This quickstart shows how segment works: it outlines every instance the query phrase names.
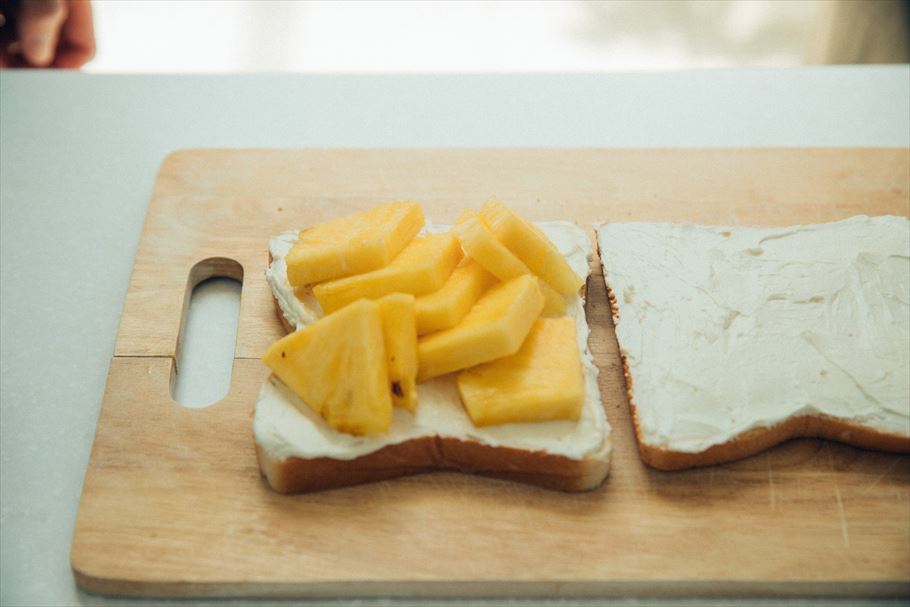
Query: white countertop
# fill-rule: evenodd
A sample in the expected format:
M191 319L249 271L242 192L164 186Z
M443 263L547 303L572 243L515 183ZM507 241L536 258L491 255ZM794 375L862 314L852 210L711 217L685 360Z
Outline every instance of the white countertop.
M0 605L112 604L121 602L83 594L75 587L69 565L71 535L124 298L154 176L163 157L174 149L192 147L487 147L910 146L910 66L848 67L606 75L364 76L254 75L220 76L93 76L76 73L0 72L0 466ZM590 604L583 601L557 601L544 604ZM142 605L174 602L136 601Z

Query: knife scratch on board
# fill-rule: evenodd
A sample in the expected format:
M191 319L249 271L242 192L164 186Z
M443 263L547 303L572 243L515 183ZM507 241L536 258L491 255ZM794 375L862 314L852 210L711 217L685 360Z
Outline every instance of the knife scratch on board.
M845 547L849 547L849 540L848 527L842 498L838 483L835 480L835 494L840 518L842 535Z
M860 496L864 496L870 493L879 483L891 470L897 462L897 459L893 459L884 470L881 474L880 474L872 481L868 484Z
M769 504L772 511L776 511L776 496L772 470L770 453L766 453L766 458L769 489Z

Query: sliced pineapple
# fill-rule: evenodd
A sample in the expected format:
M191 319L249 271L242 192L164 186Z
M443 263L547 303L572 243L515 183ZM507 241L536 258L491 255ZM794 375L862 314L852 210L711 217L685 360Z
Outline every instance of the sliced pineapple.
M424 224L423 211L418 203L407 201L379 205L367 211L323 223L301 231L298 240L286 257L288 279L291 285L296 287L366 272L380 268L390 263L416 235Z
M556 317L561 316L565 313L566 305L566 300L565 296L554 289L543 279L539 279L539 286L544 299L544 307L541 315L548 317Z
M488 228L481 217L471 209L467 209L457 220L452 229L457 236L466 254L475 260L489 272L502 281L507 281L531 272L527 266L505 247Z
M497 280L473 259L465 258L453 272L442 288L431 293L418 297L415 306L418 335L423 335L449 328L461 321L484 291L485 291Z
M394 293L377 300L382 321L383 334L388 366L388 381L393 405L415 413L417 405L416 381L417 367L417 339L414 296L410 294Z
M540 314L544 304L537 277L526 274L507 282L495 286L480 298L460 323L449 329L428 335L418 341L418 382L441 375L514 354L518 350L535 320Z
M442 287L464 254L456 239L450 232L414 238L388 266L367 273L318 284L312 290L324 313L331 313L361 298L376 299L395 292L419 295L437 290Z
M536 321L524 343L516 354L463 371L457 378L457 386L466 410L475 426L485 426L497 424L578 419L584 402L584 381L574 319L566 317L555 319L540 319Z
M392 417L392 405L379 304L373 301L363 300L355 303L283 338L272 345L263 356L263 362L312 409L324 418L334 430L358 435L373 435L388 432Z
M538 228L518 215L495 198L491 198L482 206L479 216L496 238L534 273L540 277L557 291L566 294L574 294L584 284L584 280L575 273L550 239Z
M483 216L468 210L460 216L453 228L468 256L474 259L489 272L501 280L506 281L521 275L533 273L531 269L510 250L504 244L489 228ZM540 286L545 299L544 315L556 317L563 314L565 310L565 297L541 277ZM527 224L545 238L547 237L531 224ZM564 264L564 258L557 252Z

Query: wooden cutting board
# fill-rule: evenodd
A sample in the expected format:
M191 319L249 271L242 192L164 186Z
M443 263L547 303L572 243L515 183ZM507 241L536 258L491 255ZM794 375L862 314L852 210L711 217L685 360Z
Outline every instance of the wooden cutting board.
M271 492L259 476L251 433L251 417L259 384L268 373L257 357L282 333L264 277L268 236L395 199L417 199L433 222L451 222L465 205L477 205L494 193L533 220L567 218L589 228L593 221L663 220L735 225L778 225L835 220L858 214L910 214L910 149L535 150L188 150L167 156L156 181L124 309L73 538L72 564L78 584L89 591L108 594L195 596L351 596L372 595L451 596L910 594L910 457L860 450L827 441L800 439L734 464L676 473L653 471L639 461L629 418L619 358L599 265L588 280L590 345L600 369L600 388L616 445L610 477L600 489L584 494L566 494L455 473L436 473L291 498ZM169 392L184 305L193 284L214 274L243 278L240 316L230 392L223 401L202 410L184 409L172 400Z

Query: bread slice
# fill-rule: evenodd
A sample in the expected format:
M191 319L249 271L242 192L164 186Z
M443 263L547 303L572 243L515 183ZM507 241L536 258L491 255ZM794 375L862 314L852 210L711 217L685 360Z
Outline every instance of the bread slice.
M616 223L599 225L597 241L623 365L632 418L643 462L668 471L741 459L794 437L821 437L865 448L910 453L910 221L904 217L856 217L835 223L781 228L732 228L652 223Z
M607 433L600 433L600 442L595 449L576 458L536 449L484 443L465 432L457 436L427 429L424 433L398 442L386 440L375 441L377 448L348 457L344 453L288 455L265 438L269 431L255 424L257 454L261 470L272 488L281 493L292 493L342 487L435 470L453 470L521 482L557 490L578 491L597 488L608 474L611 446ZM263 387L258 405L277 392L288 402L297 398L273 375ZM314 416L306 421L320 432L334 432ZM403 417L409 413L396 411L396 416ZM569 422L550 422L554 424L565 424ZM355 436L350 442L359 442Z
M453 373L418 385L418 413L395 409L391 432L382 437L356 437L334 431L273 375L263 384L257 402L253 426L260 468L272 488L285 494L341 487L436 470L454 470L526 483L556 490L579 491L597 488L608 474L612 445L596 379L598 372L586 343L588 332L582 291L567 309L575 318L585 377L585 400L581 420L506 425L477 428L472 425L459 399ZM271 239L267 278L274 295L279 318L287 331L307 325L322 315L314 298L307 290L293 291L287 281L283 257L297 235L293 231ZM565 221L539 224L561 250L576 273L587 277L594 248L583 230ZM431 232L443 227L429 226Z

